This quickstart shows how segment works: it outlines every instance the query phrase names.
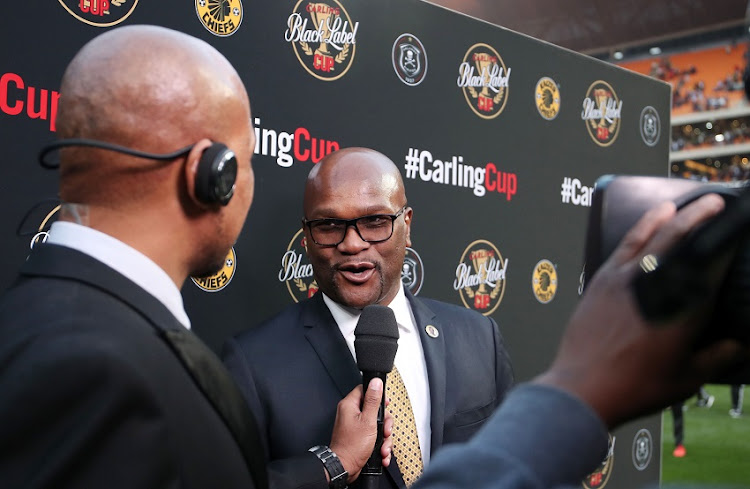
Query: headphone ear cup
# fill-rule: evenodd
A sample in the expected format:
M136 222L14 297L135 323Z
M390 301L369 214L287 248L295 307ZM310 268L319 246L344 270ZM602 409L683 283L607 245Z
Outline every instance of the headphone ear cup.
M225 144L215 142L204 151L199 161L195 181L195 194L197 199L204 204L212 205L217 204L226 205L233 195L237 171L237 163L235 154Z

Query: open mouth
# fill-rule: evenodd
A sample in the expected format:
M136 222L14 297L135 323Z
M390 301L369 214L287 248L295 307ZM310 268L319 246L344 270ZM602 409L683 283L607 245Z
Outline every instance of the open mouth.
M367 262L360 263L352 263L339 266L338 269L341 275L348 281L355 284L361 284L367 282L372 277L376 270L376 268L374 264Z

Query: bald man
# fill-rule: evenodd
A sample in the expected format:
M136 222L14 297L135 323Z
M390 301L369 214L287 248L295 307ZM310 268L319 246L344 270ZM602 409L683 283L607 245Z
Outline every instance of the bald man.
M131 26L111 30L92 40L77 53L63 76L57 125L60 138L60 219L52 225L47 243L36 246L15 283L0 300L0 485L10 488L193 488L250 489L267 487L268 474L254 419L220 361L191 332L179 290L187 277L216 273L239 234L253 198L253 173L250 161L255 142L248 98L243 83L227 60L207 43L181 33L153 26ZM360 412L361 389L352 391L340 406L342 430L356 431L363 465L376 440L375 419L383 383L365 398L365 411ZM320 477L326 477L324 467L312 453L300 458L317 469ZM132 149L152 154L135 157Z
M355 359L354 332L362 307L378 303L393 308L400 329L395 365L407 391L419 443L412 446L397 441L407 436L408 428L395 424L393 439L394 461L380 480L380 488L404 487L414 483L434 452L444 444L465 441L474 434L502 400L513 379L509 358L496 323L491 319L459 306L415 297L402 286L401 275L406 247L411 245L410 228L414 213L408 203L399 169L385 155L367 148L349 148L333 153L312 168L305 185L303 222L307 252L320 292L312 298L289 307L275 317L226 342L223 358L264 429L261 436L273 466L329 440L339 399L362 381ZM317 474L310 474L309 488L328 486ZM307 403L301 413L297 399L316 399L316 403Z

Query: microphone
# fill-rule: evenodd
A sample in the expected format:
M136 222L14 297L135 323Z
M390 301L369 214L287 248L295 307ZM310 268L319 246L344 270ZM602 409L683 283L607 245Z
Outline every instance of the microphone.
M373 452L360 473L361 488L372 489L378 487L379 479L383 471L380 449L383 441L383 433L385 401L385 390L386 374L391 371L397 350L399 333L394 313L390 308L380 305L368 305L363 309L354 332L355 336L354 346L357 359L357 364L363 375L363 387L366 391L369 382L376 376L383 381L384 389L380 407L378 412L377 425L378 429L376 442Z

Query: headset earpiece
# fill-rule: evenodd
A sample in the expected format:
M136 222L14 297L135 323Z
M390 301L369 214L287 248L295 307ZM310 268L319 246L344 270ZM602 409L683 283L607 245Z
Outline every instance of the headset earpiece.
M215 142L204 151L199 161L195 181L195 194L197 199L205 204L216 204L227 205L234 193L237 171L237 162L235 154L224 144Z

